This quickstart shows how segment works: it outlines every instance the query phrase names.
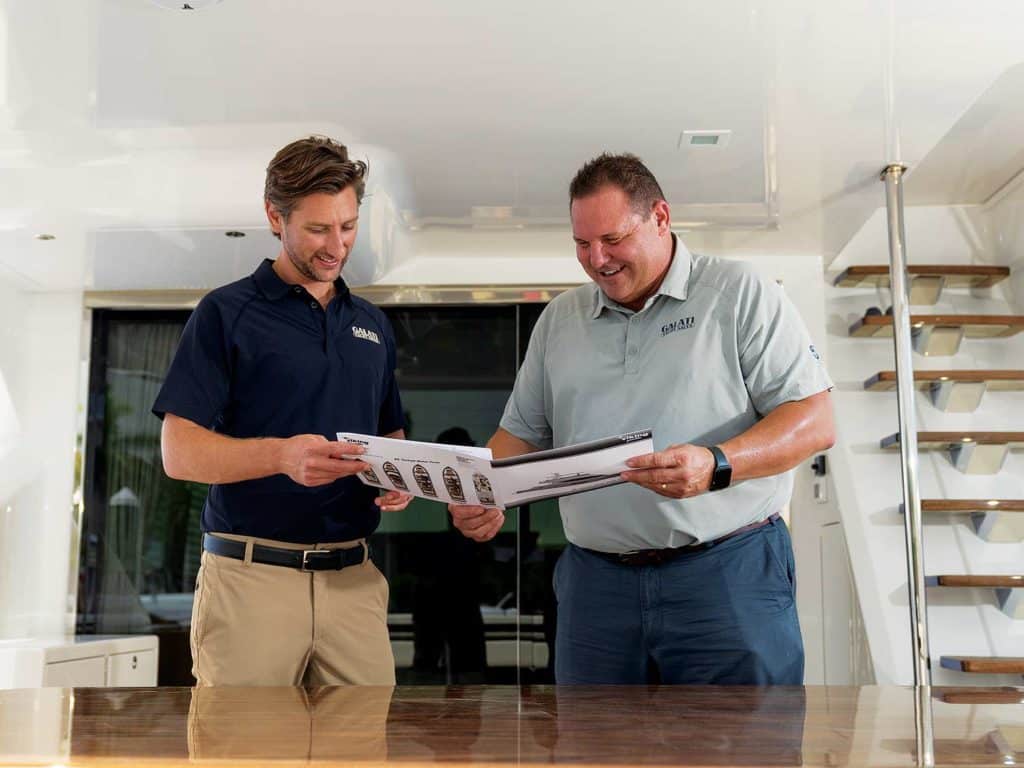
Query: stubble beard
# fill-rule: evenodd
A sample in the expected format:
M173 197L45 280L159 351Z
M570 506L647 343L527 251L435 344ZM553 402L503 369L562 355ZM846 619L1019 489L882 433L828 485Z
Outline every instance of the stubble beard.
M340 274L341 269L344 265L346 260L341 258L339 261L338 274L333 276L325 276L318 274L311 261L316 257L315 253L310 256L310 261L304 261L298 256L295 253L286 241L282 239L283 248L290 261L297 271L307 279L319 282L333 283Z

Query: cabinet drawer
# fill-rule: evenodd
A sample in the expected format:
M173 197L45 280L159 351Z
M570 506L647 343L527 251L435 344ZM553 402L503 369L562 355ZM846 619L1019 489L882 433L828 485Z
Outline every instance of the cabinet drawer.
M108 671L106 685L113 687L142 687L155 686L157 675L155 653L150 649L130 652L111 654L108 659Z
M106 670L106 658L102 656L47 663L44 671L42 686L47 687L101 687L105 684Z

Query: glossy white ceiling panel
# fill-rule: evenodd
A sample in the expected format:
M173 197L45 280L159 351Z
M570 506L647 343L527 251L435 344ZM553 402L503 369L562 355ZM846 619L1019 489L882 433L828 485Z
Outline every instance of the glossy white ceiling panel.
M567 233L566 185L579 164L604 149L641 154L660 178L691 249L750 257L767 253L836 255L884 200L878 173L888 161L902 160L928 189L983 190L1016 163L1011 136L1024 108L998 88L978 101L1003 74L1023 61L1024 5L992 1L965 6L953 0L796 0L782 4L759 0L661 0L633 8L608 0L549 3L530 0L508 7L462 0L360 3L343 0L228 0L199 12L174 12L146 0L0 0L0 278L31 290L209 286L268 253L195 232L263 231L262 172L275 150L295 137L318 131L343 139L370 161L372 192L364 207L356 282L424 272L423 261L458 251L463 232L503 230L500 258L542 258L530 231ZM976 178L950 182L943 141L969 147L988 136L996 152L974 166ZM730 129L729 145L705 151L679 149L681 130ZM131 244L139 238L168 264L148 271ZM32 235L53 229L59 239L41 244ZM180 244L200 236L202 257Z
M695 5L669 0L653 3L641 14L623 14L618 4L523 2L511 10L466 0L414 5L398 0L377 3L313 2L298 5L270 0L231 0L204 13L169 13L142 2L111 0L99 6L96 120L101 128L161 125L241 125L280 121L326 121L345 126L343 140L378 144L396 151L407 164L418 199L418 217L465 217L472 206L548 206L563 212L567 179L581 162L605 149L639 151L658 168L672 202L763 202L764 72L772 70L772 41L752 2L722 3L697 24L690 23ZM702 157L677 150L681 130L716 127L733 129L729 151Z

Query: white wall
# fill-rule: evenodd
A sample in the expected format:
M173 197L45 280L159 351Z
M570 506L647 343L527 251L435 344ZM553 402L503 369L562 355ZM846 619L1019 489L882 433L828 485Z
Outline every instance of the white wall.
M73 515L72 494L83 310L81 293L33 293L20 290L0 277L0 369L14 414L11 449L0 455L0 606L0 639L57 634L73 629L75 574L71 564L77 560L77 541L72 538Z

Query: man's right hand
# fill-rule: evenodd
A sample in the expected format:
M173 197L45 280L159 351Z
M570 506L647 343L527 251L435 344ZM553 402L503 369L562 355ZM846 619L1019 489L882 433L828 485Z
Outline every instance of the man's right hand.
M494 508L487 508L480 506L473 506L449 504L448 508L452 516L453 523L465 536L478 542L484 542L493 538L505 522L505 515L502 509Z
M327 440L324 436L317 434L303 434L282 440L280 459L281 471L298 484L309 487L322 486L333 482L340 478L353 475L369 469L369 465L362 461L342 458L364 453L366 448L354 444Z

